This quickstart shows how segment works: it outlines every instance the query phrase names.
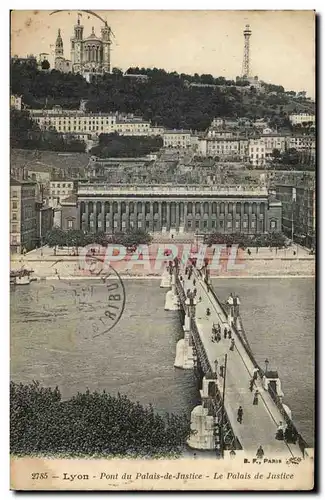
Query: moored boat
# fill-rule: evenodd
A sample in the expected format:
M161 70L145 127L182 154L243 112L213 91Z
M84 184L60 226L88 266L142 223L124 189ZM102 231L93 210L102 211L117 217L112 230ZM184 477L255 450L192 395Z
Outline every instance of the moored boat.
M25 285L30 284L31 281L35 281L37 279L30 276L35 271L23 268L19 270L10 271L10 284L17 285Z

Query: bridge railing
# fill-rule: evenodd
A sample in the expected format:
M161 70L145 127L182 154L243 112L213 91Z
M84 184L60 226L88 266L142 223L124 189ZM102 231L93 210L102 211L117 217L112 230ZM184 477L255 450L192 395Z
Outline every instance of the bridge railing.
M185 305L186 297L183 285L180 279L178 274L176 274L176 287L179 297Z
M284 408L282 401L278 395L273 389L269 383L268 385L268 391L286 423L286 424L291 426L297 434L299 436L300 442L303 446L305 448L309 447L306 441L302 437L292 420L287 413ZM258 372L261 379L265 376L265 371L260 367L256 361L254 356L250 348L246 343L242 337L242 336L234 324L232 326L239 340L244 348L254 367L258 369ZM217 297L216 293L211 285L209 285L211 293L218 304L227 317L227 312L224 306Z
M211 366L203 344L194 318L191 318L190 325L192 336L197 353L200 355L200 361L205 374L208 372L213 373L215 368ZM234 433L227 414L225 408L223 408L224 414L224 427L228 428L228 431L231 432L232 437L232 441L236 443L236 449L242 449L242 445ZM213 406L215 415L217 414L218 407L217 406L217 401L212 401ZM217 386L217 390L219 394L219 400L223 399L219 390ZM224 429L221 431L224 432Z
M256 369L257 368L259 370L259 374L262 378L263 377L264 373L256 361L254 356L251 350L242 337L241 333L240 333L237 328L235 324L231 325L235 331L236 334L241 343L250 359ZM220 301L212 285L208 285L210 289L210 291L214 298L217 303L224 313L227 318L227 312L224 306Z

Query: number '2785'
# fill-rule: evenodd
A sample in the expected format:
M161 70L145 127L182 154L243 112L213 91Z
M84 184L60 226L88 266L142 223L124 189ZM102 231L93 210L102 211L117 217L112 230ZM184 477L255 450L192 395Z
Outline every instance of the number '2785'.
M33 473L32 472L31 477L33 480L46 479L48 478L48 474L45 472L41 473Z

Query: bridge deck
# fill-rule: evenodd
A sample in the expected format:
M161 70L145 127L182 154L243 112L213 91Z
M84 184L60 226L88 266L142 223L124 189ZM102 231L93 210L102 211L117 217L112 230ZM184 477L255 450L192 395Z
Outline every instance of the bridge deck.
M225 314L207 287L204 281L196 270L189 281L182 272L185 293L188 289L194 290L193 277L196 281L195 286L197 290L196 322L203 345L213 372L216 359L219 366L224 363L224 356L227 352L227 366L225 396L225 409L234 432L245 450L255 453L260 444L263 448L266 456L280 454L290 456L302 456L298 445L289 444L275 439L276 431L280 421L284 420L280 412L268 391L264 390L260 376L256 382L252 393L249 387L253 372L255 367L232 327L232 336L235 340L235 351L229 351L230 340L223 337L224 327L230 328ZM222 332L222 340L218 343L212 341L212 329L213 323L220 324ZM237 423L237 409L241 405L243 409L243 424ZM253 405L254 392L257 388L259 392L259 398L258 405ZM223 378L218 375L218 385L221 395L223 391ZM206 311L210 307L211 315L207 318Z

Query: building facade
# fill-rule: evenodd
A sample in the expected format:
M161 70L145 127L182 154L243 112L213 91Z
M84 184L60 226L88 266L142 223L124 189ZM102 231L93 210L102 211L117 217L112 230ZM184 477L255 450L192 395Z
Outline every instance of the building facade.
M61 204L62 200L63 200L72 194L76 191L77 181L67 180L58 179L50 181L50 187L49 206L53 208L57 208Z
M96 136L100 135L102 133L110 134L116 131L116 125L117 115L110 113L88 113L85 111L71 111L59 109L52 110L30 110L30 115L32 119L36 121L40 128L44 130L55 130L60 133L89 134Z
M295 125L301 124L305 122L306 123L310 122L313 124L315 124L315 116L314 114L306 113L300 113L298 114L293 114L289 115L289 119L292 124Z
M37 222L36 199L36 183L32 181L18 181L14 179L11 179L10 184L10 249L11 253L22 253L24 250L29 251L35 248L37 240Z
M80 229L78 222L77 196L76 194L73 194L68 197L62 201L61 205L60 214L61 216L60 221L60 225L61 229L65 230L76 229Z
M188 130L178 130L166 130L163 135L163 146L168 148L172 148L185 149L191 147L191 139L192 133Z
M276 195L282 204L282 230L289 238L310 248L315 246L316 228L316 201L315 180L311 180L302 174L301 179L285 179L281 182L277 182L275 186Z
M40 203L36 202L36 223L37 237L36 246L41 246L44 244L44 240L47 233L52 229L54 222L54 210L50 207L44 203Z
M150 122L146 121L139 117L135 117L132 115L124 115L116 113L93 113L85 111L85 109L75 110L64 110L58 107L51 110L38 110L36 109L30 110L30 116L38 125L43 130L54 130L67 136L74 137L87 143L102 134L118 133L119 135L140 136L162 136L164 133L164 127L152 126Z
M281 202L269 200L267 188L249 188L214 186L203 187L199 186L186 186L154 185L129 187L121 185L85 184L78 187L77 199L78 227L83 230L92 232L103 231L109 233L135 228L144 229L150 232L187 233L215 231L226 233L233 233L237 232L252 234L277 231L281 231Z
M266 159L270 159L272 158L274 149L276 149L280 152L282 153L286 150L287 146L287 137L282 135L271 133L267 133L263 135L265 150L265 157Z
M11 95L10 98L10 107L16 109L20 111L22 110L22 97L20 96L15 95Z
M265 149L264 138L258 138L254 139L250 139L248 148L249 158L250 163L255 166L264 166L265 164Z
M71 48L70 50L71 56L70 60L65 59L63 43L60 30L58 32L55 48L55 69L59 71L78 73L82 75L90 82L94 76L110 73L111 69L110 51L111 41L110 37L111 33L111 29L105 22L101 29L101 36L97 37L93 28L91 33L88 37L84 38L84 27L80 23L80 18L78 17L77 23L74 27L74 33L71 39Z

